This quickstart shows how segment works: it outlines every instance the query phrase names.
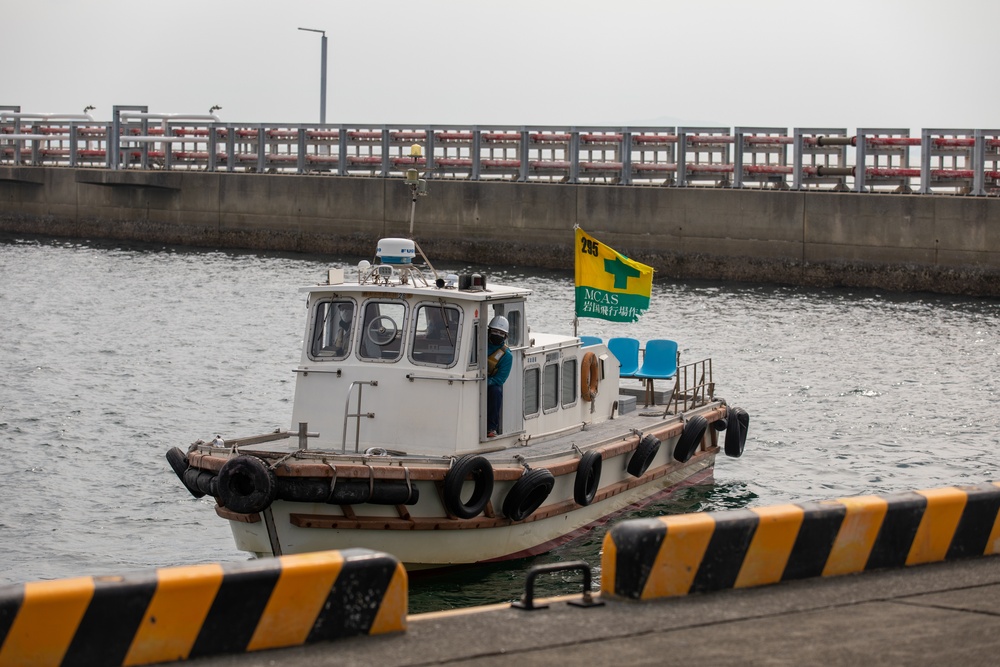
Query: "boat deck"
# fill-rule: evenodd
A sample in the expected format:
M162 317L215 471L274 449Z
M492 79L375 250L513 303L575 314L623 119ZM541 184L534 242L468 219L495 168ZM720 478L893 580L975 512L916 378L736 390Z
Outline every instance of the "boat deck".
M649 432L660 431L672 425L677 425L678 435L683 424L683 415L665 411L664 406L650 406L646 408L640 407L622 415L616 411L611 419L587 424L582 429L571 429L562 434L547 435L543 438L533 439L514 445L501 441L493 451L479 450L491 463L507 463L519 456L527 463L564 452L571 452L578 448L583 451L633 439ZM697 409L702 412L715 403L721 406L721 402L711 402Z
M634 440L646 433L663 431L673 426L678 436L684 424L684 416L676 411L674 405L665 406L661 404L634 408L623 414L618 413L617 405L611 418L568 429L561 433L553 433L527 438L521 433L502 436L480 443L480 447L463 453L474 453L484 456L495 466L527 463L556 456ZM280 457L301 452L298 438L292 437L251 444L240 444L240 450L276 457ZM688 411L705 415L710 421L724 415L725 403L721 398L688 406ZM340 455L368 459L373 458L361 452L308 448L308 454L323 455ZM389 449L388 454L407 456L411 454L402 447ZM622 393L619 403L628 405L630 396ZM715 430L709 429L708 433L715 445ZM716 416L706 414L717 410L724 411ZM443 461L449 457L428 457Z

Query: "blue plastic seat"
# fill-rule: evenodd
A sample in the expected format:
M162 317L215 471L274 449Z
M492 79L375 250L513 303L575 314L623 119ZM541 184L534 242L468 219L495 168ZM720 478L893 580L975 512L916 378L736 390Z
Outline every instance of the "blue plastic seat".
M678 351L678 345L675 341L664 339L653 339L646 343L641 367L635 372L634 377L646 381L646 405L655 405L654 381L658 379L666 380L675 378L677 373Z
M603 342L602 338L594 336L588 336L584 335L579 337L582 342L582 346L585 347L601 344Z
M639 352L640 344L638 340L633 338L620 337L610 338L607 344L609 349L619 362L620 366L620 378L634 378L639 366Z

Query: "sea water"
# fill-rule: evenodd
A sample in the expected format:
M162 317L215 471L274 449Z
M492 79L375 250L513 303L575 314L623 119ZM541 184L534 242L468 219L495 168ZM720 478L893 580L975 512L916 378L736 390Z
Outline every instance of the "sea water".
M0 537L4 546L0 583L125 572L184 564L243 561L226 523L215 515L212 498L194 499L179 483L163 456L168 449L219 434L228 438L290 428L293 381L304 328L305 298L296 288L325 280L328 268L344 268L350 277L357 259L73 241L0 236L0 477ZM770 285L655 280L650 309L635 326L581 318L578 333L605 337L670 338L679 342L682 364L711 357L717 395L749 411L750 429L743 458L718 457L714 484L689 488L635 515L728 509L978 483L999 479L1000 300L848 289L814 289ZM582 559L599 570L603 527L566 546L535 558L412 579L411 612L516 600L531 565ZM493 282L532 288L528 317L531 330L573 333L573 286L571 273L450 263L435 267L448 273L475 269ZM539 580L539 594L576 592L578 572Z

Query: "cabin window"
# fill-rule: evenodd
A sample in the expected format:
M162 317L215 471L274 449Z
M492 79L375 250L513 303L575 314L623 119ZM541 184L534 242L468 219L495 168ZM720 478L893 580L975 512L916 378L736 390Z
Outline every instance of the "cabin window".
M524 344L522 339L523 323L523 312L520 310L521 304L495 304L490 319L495 316L502 316L506 318L508 322L509 328L506 344L510 347L519 347Z
M353 330L355 303L349 300L342 300L332 301L328 300L316 303L312 339L310 350L310 357L319 360L337 360L344 359L350 353L353 336Z
M540 410L540 370L537 366L525 369L524 374L524 384L523 388L524 404L524 417L537 416Z
M523 344L521 339L522 323L522 312L517 310L511 310L505 315L508 320L510 331L509 330L507 345L517 347Z
M469 359L469 369L471 370L478 367L479 336L479 327L478 322L473 325L473 334L472 339L473 343L471 347Z
M402 302L371 301L364 304L363 318L359 332L359 357L366 360L395 361L401 357L403 331L405 326L406 306Z
M415 323L410 354L413 362L433 365L452 366L455 362L459 339L459 328L461 312L459 308L442 304L419 305L415 313Z
M546 413L554 410L559 407L559 363L547 363L543 368L542 389L543 409Z
M577 399L577 381L578 375L576 358L565 359L562 365L562 403L564 407L569 406L575 403Z

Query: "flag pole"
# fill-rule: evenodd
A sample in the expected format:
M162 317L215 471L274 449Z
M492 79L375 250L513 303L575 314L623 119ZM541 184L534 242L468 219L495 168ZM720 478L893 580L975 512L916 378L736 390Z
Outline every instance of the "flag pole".
M578 273L576 265L578 261L578 252L575 246L575 239L574 242L574 302L573 333L574 337L578 337L578 317L576 311L575 299L576 277ZM575 233L579 226L578 224L573 224L573 230L574 236L575 238Z

